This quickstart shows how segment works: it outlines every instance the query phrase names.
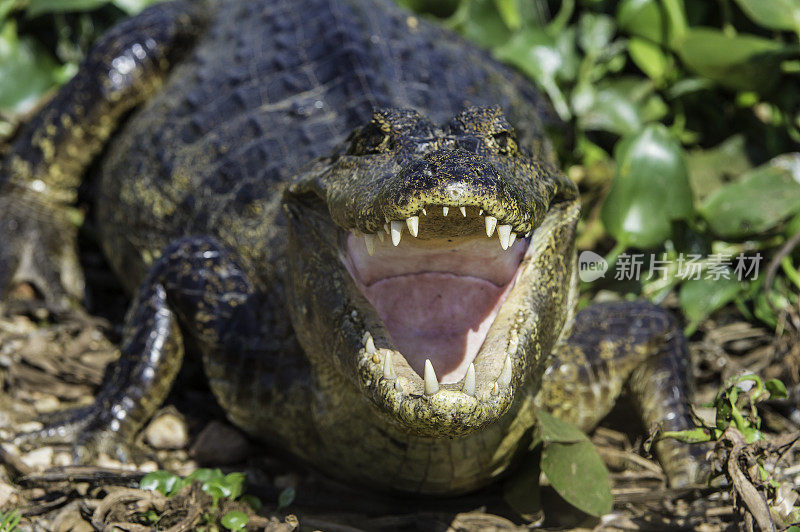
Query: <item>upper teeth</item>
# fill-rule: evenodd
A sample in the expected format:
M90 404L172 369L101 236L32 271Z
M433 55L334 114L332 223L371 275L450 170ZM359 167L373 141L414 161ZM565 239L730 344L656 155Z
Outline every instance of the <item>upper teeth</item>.
M398 220L389 220L383 227L383 231L390 236L393 245L398 246L401 240L404 226L407 226L409 232L414 238L419 236L420 216L416 215L406 218L405 222ZM485 215L485 228L487 237L492 237L496 229L502 250L507 250L514 244L517 238L517 234L513 232L510 224L498 224L498 219L490 215ZM365 246L370 256L374 254L377 236L382 243L385 235L380 231L376 234L364 234ZM459 206L459 210L463 216L467 217L466 206ZM449 207L442 206L443 217L449 214ZM424 207L421 211L424 215L428 215ZM479 217L485 212L480 208ZM530 231L524 237L530 236Z

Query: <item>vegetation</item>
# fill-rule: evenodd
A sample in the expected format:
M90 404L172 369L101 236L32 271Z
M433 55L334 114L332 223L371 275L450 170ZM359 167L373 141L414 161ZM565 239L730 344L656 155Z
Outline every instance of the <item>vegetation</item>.
M733 495L732 500L746 512L745 517L748 521L748 529L753 529L754 520L762 530L784 529L790 525L800 523L800 506L797 493L791 482L776 480L770 472L778 461L799 438L799 434L790 434L771 439L761 431L761 418L755 403L768 399L787 398L786 388L780 380L772 379L765 382L756 375L745 375L730 379L726 386L718 393L712 405L716 414L715 424L710 426L697 417L697 428L692 430L665 432L655 435L656 438L671 438L690 443L715 442L712 463L712 479L723 476Z
M583 282L584 303L601 291L619 298L645 297L657 302L674 293L687 321L687 335L717 309L732 304L744 318L789 333L798 308L800 219L800 155L795 150L800 138L800 0L720 0L714 3L673 0L397 0L413 10L463 34L535 81L552 103L551 130L564 171L580 185L585 204L579 248L598 251L606 260L605 276ZM0 136L8 136L49 90L70 79L91 42L113 23L144 8L151 0L0 0ZM747 375L729 383L716 399L717 426L698 425L697 432L662 436L721 442L719 464L750 463L753 471L734 467L719 469L735 489L748 483L770 504L750 510L761 525L768 519L785 524L798 519L796 503L784 504L788 493L764 468L779 447L765 444L754 402L781 391L776 383ZM584 435L544 415L541 433L532 446L538 453L526 479L508 487L509 502L525 512L541 466L559 494L588 513L600 515L612 507L607 473ZM207 471L182 479L161 471L147 476L142 486L169 495L195 479L217 501L241 494L241 479ZM581 479L567 475L575 461L580 461ZM233 531L238 514L221 523ZM592 491L572 492L577 485L594 486ZM285 493L282 500L289 505L294 494Z

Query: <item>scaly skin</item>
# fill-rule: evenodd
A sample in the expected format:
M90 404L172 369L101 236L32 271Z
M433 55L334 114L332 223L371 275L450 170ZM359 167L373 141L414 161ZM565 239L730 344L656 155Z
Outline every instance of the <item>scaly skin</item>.
M198 350L212 389L231 421L258 439L277 444L334 475L385 488L428 493L458 493L487 484L507 469L536 427L536 408L544 408L587 429L600 420L627 381L647 423L687 426L685 344L670 317L650 304L599 305L575 315L575 229L580 210L576 187L557 170L541 124L546 106L526 81L460 39L386 3L371 0L217 1L160 4L121 24L94 47L74 80L23 130L0 168L0 223L11 237L0 246L0 293L18 279L31 279L48 299L59 304L80 291L71 230L65 215L88 165L104 145L95 210L105 252L118 275L135 295L126 323L122 355L91 407L64 414L62 421L19 439L65 439L74 442L79 455L103 451L125 457L128 442L166 396L189 344ZM527 249L516 284L498 313L474 362L474 382L426 383L395 348L384 324L354 285L343 259L350 232L374 244L376 233L417 220L420 244L472 238L483 230L484 217L495 217L498 231ZM658 450L673 483L694 481L697 463L684 447L662 445ZM464 210L464 218L447 218L442 209ZM114 133L123 114L136 108L131 118Z

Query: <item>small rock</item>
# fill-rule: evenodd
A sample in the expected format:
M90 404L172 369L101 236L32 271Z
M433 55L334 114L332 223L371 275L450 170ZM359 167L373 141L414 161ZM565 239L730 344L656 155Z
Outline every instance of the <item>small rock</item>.
M21 433L32 432L37 431L43 428L43 423L36 421L31 421L27 422L21 423L16 426L16 431Z
M57 411L61 408L61 404L57 397L50 395L46 395L35 401L34 407L39 413L43 413L45 414Z
M45 446L31 451L21 456L20 458L23 463L30 467L36 468L40 467L43 468L50 467L52 464L54 453L53 447Z
M190 451L190 455L194 457L199 464L220 465L231 465L244 461L250 453L250 445L244 436L234 428L218 421L212 421L205 426L197 437Z
M0 508L6 508L14 506L17 496L17 491L13 486L2 481L0 481Z
M145 431L145 441L151 446L156 449L167 449L172 450L185 448L188 442L188 430L185 422L179 415L168 412L157 417L150 423Z
M72 465L73 462L70 453L62 451L55 453L52 462L53 462L53 466L60 467Z

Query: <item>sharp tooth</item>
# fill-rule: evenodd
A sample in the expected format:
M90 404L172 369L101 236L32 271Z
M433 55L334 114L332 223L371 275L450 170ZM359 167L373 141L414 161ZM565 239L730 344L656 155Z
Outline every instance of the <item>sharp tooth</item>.
M483 209L480 209L478 214L479 216L483 215L484 212Z
M423 215L427 216L427 213L425 208L420 209L422 210Z
M406 222L410 233L412 236L417 237L418 233L419 225L419 216L413 216L408 218L407 218Z
M384 378L389 379L395 379L396 375L393 368L392 361L391 353L387 352L385 357L383 369L383 374Z
M402 234L403 226L403 222L394 220L391 223L391 236L392 242L394 246L398 246L400 242Z
M507 355L500 375L497 380L497 383L502 386L506 386L510 384L512 375L512 363L511 359L509 355Z
M497 224L497 219L492 216L486 216L485 220L486 230L487 237L491 237L493 235L495 228Z
M501 247L505 250L507 250L510 244L509 245L511 230L511 225L499 225L497 229Z
M376 353L377 351L372 336L367 333L370 336L366 336L365 343L365 348L367 353L371 355Z
M395 382L395 390L402 393L404 390L402 382L402 378L398 378Z
M491 390L492 395L497 395L499 392L499 386L497 382L494 382Z
M516 233L511 232L509 242L509 247L513 245L517 237Z
M366 248L370 256L374 255L375 247L375 243L376 235L372 234L365 234L364 237Z
M443 206L443 215L444 217L448 216L449 211L449 207L445 206L444 208Z
M436 393L439 389L439 385L432 365L429 359L426 359L424 373L424 393L427 395L431 395Z
M463 383L462 392L468 395L473 396L475 395L475 373L474 364L470 363Z
M385 238L384 232L379 230L377 234L378 239L382 242L384 242Z
M459 209L463 217L466 217L466 210L465 206L460 206Z

